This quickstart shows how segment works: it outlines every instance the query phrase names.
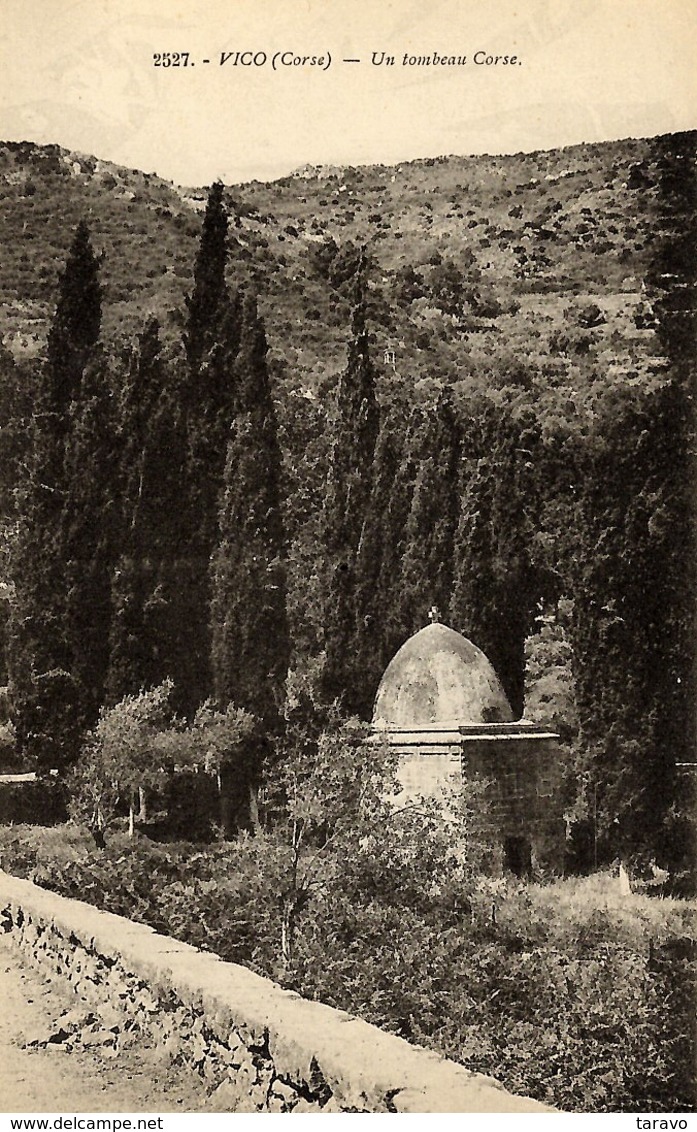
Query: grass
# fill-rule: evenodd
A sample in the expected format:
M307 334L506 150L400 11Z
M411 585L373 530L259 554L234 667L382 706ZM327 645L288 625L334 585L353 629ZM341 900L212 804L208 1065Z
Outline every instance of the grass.
M481 878L473 899L473 919L482 924L491 918L502 931L519 930L529 939L551 942L584 930L591 923L605 925L598 937L605 942L635 947L641 950L648 946L648 940L697 939L697 901L648 895L638 892L624 895L615 871L603 870L588 876L556 878L544 884L502 879ZM103 863L105 854L94 846L93 839L84 829L72 822L52 827L25 825L0 826L0 868L31 879L45 866ZM109 856L136 855L140 844L147 846L150 853L185 860L193 847L187 842L170 842L160 845L138 832L133 840L125 833L125 818L122 829L116 828L109 836ZM231 843L216 843L210 850L211 854L232 850Z
M56 828L0 827L0 866L40 884L142 922L281 981L307 997L317 998L497 1078L511 1091L532 1096L568 1111L691 1111L694 1107L694 1008L696 919L694 902L637 895L622 897L610 872L538 885L480 878L464 903L427 904L418 909L395 900L388 884L382 894L343 891L344 880L317 895L303 915L292 965L280 961L279 843L268 837L204 845L156 844L140 833L132 842L123 832L113 832L106 851L97 851L87 833L69 824Z

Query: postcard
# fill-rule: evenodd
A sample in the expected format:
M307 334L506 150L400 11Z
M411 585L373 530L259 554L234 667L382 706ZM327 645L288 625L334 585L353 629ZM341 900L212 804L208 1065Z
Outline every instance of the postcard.
M0 1091L12 1129L30 1114L51 1114L43 1128L172 1128L194 1115L433 1113L476 1122L623 1113L643 1128L686 1128L695 1104L693 1001L695 948L694 311L697 20L687 0L1 0L0 191Z

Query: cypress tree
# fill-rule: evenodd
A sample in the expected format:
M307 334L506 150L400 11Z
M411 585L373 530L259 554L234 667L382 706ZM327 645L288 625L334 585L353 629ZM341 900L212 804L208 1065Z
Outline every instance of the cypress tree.
M121 414L120 549L112 580L113 620L111 630L107 699L109 703L159 684L168 677L174 681L173 702L180 712L188 706L185 692L190 650L198 635L192 632L192 620L183 607L186 596L182 591L182 561L187 562L182 526L182 503L185 487L185 438L171 362L163 355L157 319L150 319L129 359ZM194 639L188 642L186 633L191 633Z
M214 691L221 708L232 702L265 722L274 723L280 707L289 654L285 599L284 534L281 513L281 461L275 412L266 361L267 346L264 328L253 294L245 296L241 343L236 365L239 410L231 426L219 512L219 542L213 556L212 573L213 582L212 615Z
M464 462L461 474L461 505L454 545L455 564L452 597L450 603L450 618L454 627L469 637L485 652L496 668L496 664L491 654L492 642L488 624L496 619L496 601L497 597L493 564L495 555L492 519L494 485L490 465L485 457Z
M205 355L216 340L218 327L227 302L227 291L225 279L227 256L228 217L224 201L224 187L220 181L212 185L209 193L194 270L194 285L192 293L187 300L188 314L184 337L185 349L190 371L194 375L198 374Z
M600 851L606 857L653 857L670 869L677 891L694 891L695 833L694 785L681 765L693 763L695 745L695 638L694 599L697 555L695 546L694 311L695 249L694 210L697 199L697 179L694 171L695 133L656 139L653 155L656 169L657 235L647 275L647 288L656 321L656 341L665 361L656 389L638 395L630 390L608 404L593 430L578 509L576 554L573 561L574 607L573 638L583 748Z
M365 699L359 706L359 714L368 717L383 670L394 651L391 628L396 596L394 583L398 577L405 518L404 509L397 506L395 487L403 461L402 442L393 420L383 422L375 451L372 488L356 557L356 621L350 650L357 674L361 674ZM357 681L357 692L362 688Z
M109 639L111 624L111 584L117 529L118 466L114 404L107 361L104 356L95 356L84 369L79 400L73 403L65 446L65 493L58 535L65 572L65 627L71 670L80 698L79 730L85 730L95 723L102 702L109 659Z
M450 612L453 625L483 650L495 668L516 718L523 714L525 675L525 642L532 629L543 584L533 554L537 517L538 495L534 471L539 436L534 421L502 417L499 411L484 410L483 420L469 422L469 440L475 451L463 462L460 489L461 504L454 542L455 567Z
M25 362L17 362L1 340L0 343L0 516L5 517L13 516L16 506L14 493L21 483L21 472L27 461L31 431L31 423L36 407L33 401L33 367Z
M240 345L240 300L236 294L231 299L225 279L228 225L223 186L218 182L210 189L194 271L194 288L187 302L188 314L184 337L186 364L180 387L185 443L184 489L179 507L176 566L170 567L177 577L169 600L177 605L177 594L186 596L186 612L180 623L179 640L172 638L169 645L180 677L172 673L184 712L190 716L209 695L212 687L210 618L210 559L216 545L219 498L223 478L230 425L236 411L235 362Z
M80 397L83 375L99 338L101 318L101 293L97 263L86 224L78 225L60 282L57 306L48 337L46 359L37 374L34 411L26 478L19 491L19 525L13 551L12 574L15 589L9 643L10 682L20 751L37 761L39 769L64 766L74 757L84 716L84 692L74 671L74 645L69 628L68 607L67 548L64 541L66 516L75 470L66 459L66 438Z
M218 181L210 189L194 270L194 287L187 301L188 314L183 338L187 364L180 390L187 437L188 478L190 490L187 502L192 526L190 538L201 543L201 552L210 555L214 535L217 503L224 462L228 427L234 411L233 368L239 345L240 302L238 296L230 297L225 278L227 255L228 218L223 196L223 185Z
M322 695L328 701L339 700L348 711L364 713L366 704L366 678L352 658L358 626L364 624L365 612L357 606L357 559L360 541L369 506L372 481L372 467L379 426L379 411L375 392L376 374L370 355L366 322L366 285L362 264L356 279L356 299L352 315L352 330L347 365L339 380L332 422L332 439L322 529L326 560L324 622L326 659L322 679Z
M321 652L323 635L323 560L320 535L325 488L329 441L326 406L323 399L306 396L302 386L289 390L278 383L283 407L279 415L279 437L284 457L284 520L288 545L288 613L293 651L293 668L299 671L307 671L307 666L316 665Z
M37 408L39 412L53 414L53 426L59 436L68 428L70 407L79 396L83 371L100 334L102 289L99 280L98 260L92 248L89 230L85 222L79 222L59 285L59 295L55 315L48 335L46 364L40 385Z
M406 543L401 575L402 605L409 634L425 625L427 612L433 602L442 611L447 610L453 582L453 547L459 507L459 471L462 452L462 435L448 391L440 396L434 411L427 417L421 442L422 448L406 530Z
M653 855L672 865L685 851L670 834L678 797L677 763L691 761L694 738L694 664L692 586L694 575L692 504L688 499L690 412L684 389L672 382L618 411L598 426L578 511L578 547L575 559L573 641L582 743L589 757L588 768L601 854L608 856Z
M191 377L191 387L199 386L196 402L190 406L186 416L188 503L191 519L191 544L193 552L208 560L216 537L218 504L231 422L237 410L236 361L240 347L242 300L237 292L230 298L225 290L225 305L220 307L218 320L211 334L215 333L215 338L211 340L196 377Z
M286 609L285 542L281 511L281 458L277 435L277 424L266 359L267 347L264 327L253 294L244 296L240 345L235 367L237 413L231 427L219 511L219 540L211 561L212 592L211 617L214 695L220 709L231 703L253 714L260 726L247 759L227 770L226 787L243 806L247 792L259 782L264 737L278 729L290 651Z
M388 518L390 534L383 548L378 584L378 589L384 604L382 616L384 643L384 659L386 664L412 631L412 621L408 607L404 600L402 581L402 566L408 543L408 522L412 507L416 478L421 462L426 433L422 412L417 410L412 413L401 455L390 490L386 514Z

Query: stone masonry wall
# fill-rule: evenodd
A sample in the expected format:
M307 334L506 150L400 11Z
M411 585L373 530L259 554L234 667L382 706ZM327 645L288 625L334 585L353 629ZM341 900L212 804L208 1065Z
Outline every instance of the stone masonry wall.
M161 934L146 926L57 895L0 871L0 926L32 962L52 977L60 976L74 989L78 1004L88 1006L101 1020L96 1039L116 1049L143 1034L155 1039L164 1057L189 1066L207 1082L214 1106L224 1112L543 1112L551 1110L532 1100L510 1094L494 1080L469 1071L435 1053L410 1044L344 1012L307 1000L248 970Z

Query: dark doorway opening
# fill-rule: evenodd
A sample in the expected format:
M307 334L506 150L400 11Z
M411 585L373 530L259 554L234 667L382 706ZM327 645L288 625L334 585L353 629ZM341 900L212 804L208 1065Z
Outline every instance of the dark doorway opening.
M512 872L516 877L521 878L530 876L532 871L531 843L525 838L520 836L509 836L504 841L505 867Z

